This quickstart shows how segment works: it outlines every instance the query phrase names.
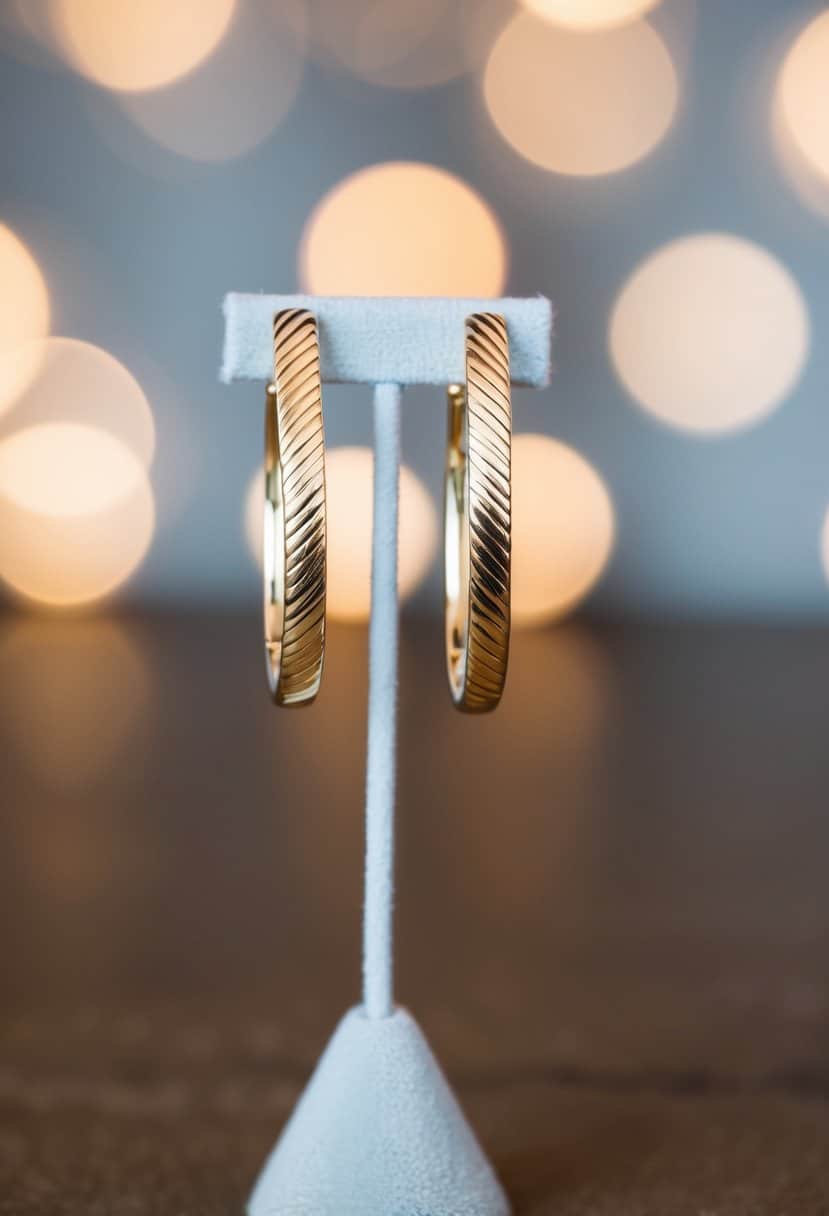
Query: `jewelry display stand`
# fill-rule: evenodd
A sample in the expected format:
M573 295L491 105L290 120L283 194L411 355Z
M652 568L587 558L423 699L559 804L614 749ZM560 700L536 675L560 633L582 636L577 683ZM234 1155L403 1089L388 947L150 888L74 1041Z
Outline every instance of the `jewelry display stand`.
M266 382L273 376L272 322L275 312L291 308L309 308L318 320L322 381L373 384L375 436L367 762L365 898L363 941L363 1004L345 1015L322 1056L307 1087L259 1177L249 1203L249 1216L509 1216L509 1202L414 1018L394 1003L392 930L398 631L397 550L401 394L404 386L464 381L464 326L467 315L485 310L503 315L507 323L512 383L539 388L549 383L552 311L547 299L418 299L244 295L226 296L223 382L246 378Z

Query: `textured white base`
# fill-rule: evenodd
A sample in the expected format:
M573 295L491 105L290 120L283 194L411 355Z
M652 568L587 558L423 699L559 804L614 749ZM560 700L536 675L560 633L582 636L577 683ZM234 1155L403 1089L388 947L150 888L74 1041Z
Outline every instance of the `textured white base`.
M345 1015L320 1060L312 1078L256 1184L248 1208L249 1216L509 1216L509 1203L414 1019L402 1008L386 1019L367 1019L360 1007Z

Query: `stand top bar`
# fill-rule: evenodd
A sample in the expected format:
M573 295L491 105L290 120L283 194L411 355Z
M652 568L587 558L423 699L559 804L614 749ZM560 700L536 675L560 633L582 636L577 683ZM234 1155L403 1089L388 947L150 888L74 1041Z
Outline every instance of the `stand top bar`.
M327 382L412 385L443 385L464 379L464 322L469 313L489 311L505 317L509 339L512 383L532 387L544 387L550 381L553 314L551 302L544 297L471 299L465 298L329 297L229 293L224 300L225 334L221 380L226 383L241 379L269 380L273 375L272 322L274 313L284 308L305 307L316 315L319 332L322 377Z

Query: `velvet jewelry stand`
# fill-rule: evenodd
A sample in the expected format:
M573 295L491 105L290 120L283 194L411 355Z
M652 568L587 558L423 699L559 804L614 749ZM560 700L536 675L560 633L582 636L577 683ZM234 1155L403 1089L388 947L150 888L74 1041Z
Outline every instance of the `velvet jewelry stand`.
M281 308L306 307L317 316L323 381L373 384L375 439L367 770L365 899L363 943L363 1004L344 1015L257 1181L249 1203L249 1216L509 1216L509 1203L423 1035L409 1013L394 1004L392 927L398 625L397 534L401 394L405 385L464 382L464 321L471 312L490 311L503 315L508 327L512 383L540 388L549 382L552 310L547 299L403 299L249 295L233 293L226 297L223 381L272 379L272 318Z

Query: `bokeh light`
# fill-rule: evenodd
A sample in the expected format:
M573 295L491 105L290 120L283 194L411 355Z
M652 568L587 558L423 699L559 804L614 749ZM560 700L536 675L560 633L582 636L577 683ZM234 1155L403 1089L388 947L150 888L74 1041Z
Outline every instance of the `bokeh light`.
M829 11L824 11L805 27L794 43L785 58L778 81L778 95L782 116L790 134L799 150L816 172L829 179Z
M513 543L512 556L512 618L517 626L537 625L560 617L581 601L600 578L613 548L615 527L613 507L607 488L598 473L578 452L558 440L535 434L516 434L512 446Z
M9 586L30 599L57 606L76 605L96 600L120 585L138 566L149 548L155 520L153 495L142 463L121 441L103 431L85 425L55 422L38 424L12 434L0 443L0 573Z
M824 575L828 584L829 582L829 508L827 508L823 522L820 541L821 557Z
M633 397L661 421L691 432L718 433L748 426L769 413L785 399L800 375L809 347L808 311L798 286L786 268L762 247L725 233L691 235L662 247L640 264L620 292L611 314L609 340L611 355L620 378Z
M133 376L117 359L101 348L85 341L54 336L42 342L38 354L39 373L26 392L20 397L10 418L12 425L29 427L36 423L55 421L81 423L107 432L122 442L147 467L152 461L155 444L155 427L152 413L145 394Z
M233 16L237 0L139 0L54 0L55 32L68 59L79 72L101 86L114 90L137 91L157 89L185 76L201 64L215 49L226 32Z
M443 84L465 73L482 60L495 20L502 18L501 0L420 0L415 4L401 4L399 0L316 0L312 5L312 38L315 51L327 63L331 63L372 84L395 89L421 89Z
M92 514L131 492L134 485L140 480L141 466L129 449L103 431L74 423L50 423L27 428L9 435L0 445L0 493L25 510L71 516Z
M129 637L117 624L106 620L43 621L29 618L7 629L0 643L0 681L7 695L0 702L4 734L14 738L16 754L24 756L41 783L62 790L86 786L116 761L135 728L149 697L146 668Z
M484 75L484 97L490 116L503 137L522 157L547 170L571 176L592 176L620 171L647 155L665 135L675 114L678 95L677 73L662 39L648 23L641 20L618 28L587 33L562 28L525 11L511 19L493 46Z
M791 45L778 72L771 114L771 128L777 154L783 171L802 200L825 218L829 217L829 11L825 11L803 28Z
M42 353L36 344L48 333L50 319L49 293L42 272L28 248L7 226L0 224L0 413L6 410L24 390L38 371Z
M373 504L373 454L370 448L356 447L328 448L326 456L327 544L327 612L332 619L355 623L368 620L370 609L371 539ZM417 476L405 464L400 471L398 577L400 598L404 600L414 593L428 572L436 551L438 528L435 506L427 490ZM252 478L245 497L244 520L245 534L252 555L261 569L264 488L262 474L258 469Z
M540 17L555 24L575 29L590 30L610 28L636 20L655 7L660 0L521 0L525 8Z
M146 92L117 94L118 106L131 123L156 145L172 153L202 162L222 162L248 153L272 134L295 100L303 74L307 45L307 18L303 0L282 0L278 3L242 3L225 37L211 57L194 72L162 89Z
M821 533L820 546L822 563L825 579L829 584L829 509L828 507L824 517Z
M493 296L499 294L506 276L507 251L500 225L486 202L464 181L436 167L420 163L392 162L372 166L347 177L323 198L310 217L303 235L300 257L300 275L305 290L319 294L386 296Z

